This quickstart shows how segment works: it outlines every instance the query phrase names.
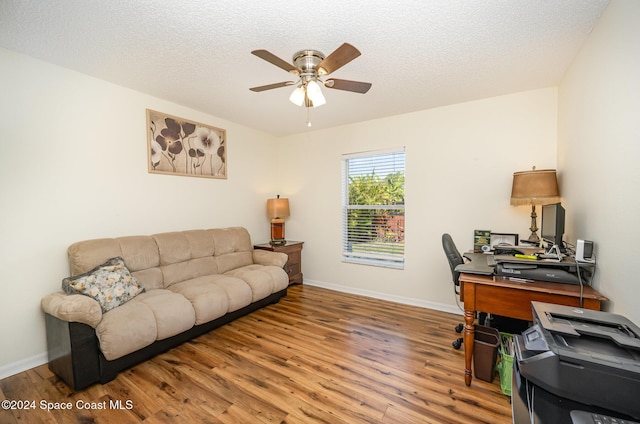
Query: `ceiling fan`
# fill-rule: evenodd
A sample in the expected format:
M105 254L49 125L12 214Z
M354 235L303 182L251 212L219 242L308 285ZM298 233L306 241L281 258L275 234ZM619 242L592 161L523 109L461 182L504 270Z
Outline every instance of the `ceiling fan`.
M297 106L317 107L326 103L319 85L329 88L365 94L371 88L372 84L363 82L331 78L323 80L322 77L330 74L361 55L360 51L350 44L344 43L328 56L317 50L301 50L293 55L293 64L288 63L266 50L255 50L251 53L288 72L299 77L297 81L287 81L250 88L251 91L258 92L287 86L298 85L289 98Z

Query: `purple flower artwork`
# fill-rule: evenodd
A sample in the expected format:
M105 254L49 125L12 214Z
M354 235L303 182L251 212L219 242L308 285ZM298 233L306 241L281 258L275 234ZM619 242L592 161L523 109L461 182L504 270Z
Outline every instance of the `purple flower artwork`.
M225 130L147 109L148 167L150 173L154 173L227 179L227 143Z

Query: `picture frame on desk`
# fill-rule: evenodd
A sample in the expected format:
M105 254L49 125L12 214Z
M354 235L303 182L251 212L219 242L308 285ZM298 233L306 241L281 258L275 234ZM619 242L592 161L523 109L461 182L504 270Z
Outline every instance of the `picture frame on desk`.
M490 243L490 238L491 230L474 230L474 252L481 252L485 250L490 248L491 244Z

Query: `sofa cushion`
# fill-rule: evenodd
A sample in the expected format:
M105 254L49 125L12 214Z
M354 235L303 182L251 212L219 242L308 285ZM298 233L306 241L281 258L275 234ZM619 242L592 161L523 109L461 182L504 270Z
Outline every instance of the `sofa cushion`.
M229 300L229 312L232 312L242 308L252 303L253 297L253 293L251 287L243 280L233 277L224 275L220 275L216 280L216 284L222 287L225 291Z
M289 281L288 276L283 269L274 266L252 265L249 265L234 269L225 273L226 275L242 279L251 287L252 293L252 302L262 299L270 295L287 287Z
M185 261L167 265L160 267L163 275L164 287L167 288L173 284L188 280L202 276L218 274L217 273L218 268L216 260L213 256L208 257L191 259Z
M160 258L157 245L151 236L128 236L124 237L87 240L74 243L68 249L68 254L70 270L70 275L73 276L85 273L112 257L122 257L131 273L146 289L163 288L162 275L159 268Z
M144 293L127 303L104 314L102 320L96 328L96 334L99 340L101 351L107 360L113 360L148 346L157 340L161 340L183 332L193 327L195 320L195 315L190 302L181 295L162 289L157 289Z
M251 243L250 235L246 229L241 227L229 227L231 228L213 229L209 230L212 235L214 240L215 252L219 273L224 273L233 269L248 265L253 264L253 247Z
M158 249L154 239L150 236L125 236L116 239L120 246L123 258L132 272L160 266L160 259Z
M163 277L164 288L168 288L170 285L202 276L216 274L218 273L217 261L214 257L214 240L212 234L205 230L191 230L179 232L161 233L153 236L160 253L160 266Z
M195 325L199 325L220 317L226 314L229 309L229 301L224 289L213 282L217 276L207 276L193 279L174 284L169 287L170 290L183 296L190 302L195 313Z
M168 290L160 289L150 291L138 297L134 303L141 303L147 306L153 313L156 323L156 340L161 340L183 332L193 327L195 323L195 313L191 303L183 296Z
M151 309L145 305L138 302L133 301L114 309L103 315L103 318L96 328L96 332L100 345L100 349L107 360L112 360L117 359L127 354L143 348L151 344L156 340L157 332L156 319Z
M77 242L70 245L67 251L70 268L70 275L73 276L88 272L97 266L111 258L118 257L122 257L122 253L119 242L113 238L105 238L101 239L96 239Z
M131 273L146 290L151 290L155 289L164 288L164 283L163 276L162 272L160 268L149 268L144 270L134 271L130 269Z
M252 290L245 282L239 279L227 276L217 274L213 275L200 277L171 285L169 290L179 293L190 301L196 314L196 325L202 324L249 305L252 301Z
M93 298L99 303L103 313L112 309L125 303L144 291L144 287L139 284L135 278L131 275L122 258L118 257L110 259L103 264L96 267L89 272L72 277L65 278L62 282L62 288L66 293L73 294L82 294Z
M183 232L169 232L165 233L154 234L153 237L158 247L160 254L160 265L164 265L182 262L189 260L191 258L191 254L189 246L189 241Z
M121 255L127 265L133 276L137 278L139 283L144 286L146 290L151 290L157 288L163 288L162 274L159 269L160 261L159 251L154 239L150 236L128 236L117 238L122 253Z

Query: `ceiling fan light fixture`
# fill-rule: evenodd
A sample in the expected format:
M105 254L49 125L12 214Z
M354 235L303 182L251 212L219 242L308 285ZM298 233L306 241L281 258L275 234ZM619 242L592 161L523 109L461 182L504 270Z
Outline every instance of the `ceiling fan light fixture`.
M344 43L328 56L317 50L308 49L299 51L293 55L293 64L283 60L269 51L263 49L250 52L260 58L290 73L299 77L298 81L287 81L250 88L251 91L259 92L297 84L296 89L291 93L289 100L297 106L306 108L309 115L310 109L326 104L326 100L320 87L321 84L330 89L355 92L365 94L371 87L371 83L338 79L332 78L325 81L320 77L328 75L339 69L359 56L360 51L349 43Z
M289 99L291 102L298 106L303 106L305 97L305 90L303 86L299 85L292 93Z
M307 83L306 89L308 98L312 101L313 107L317 107L322 105L326 103L326 100L320 88L320 85L314 80L312 80Z

